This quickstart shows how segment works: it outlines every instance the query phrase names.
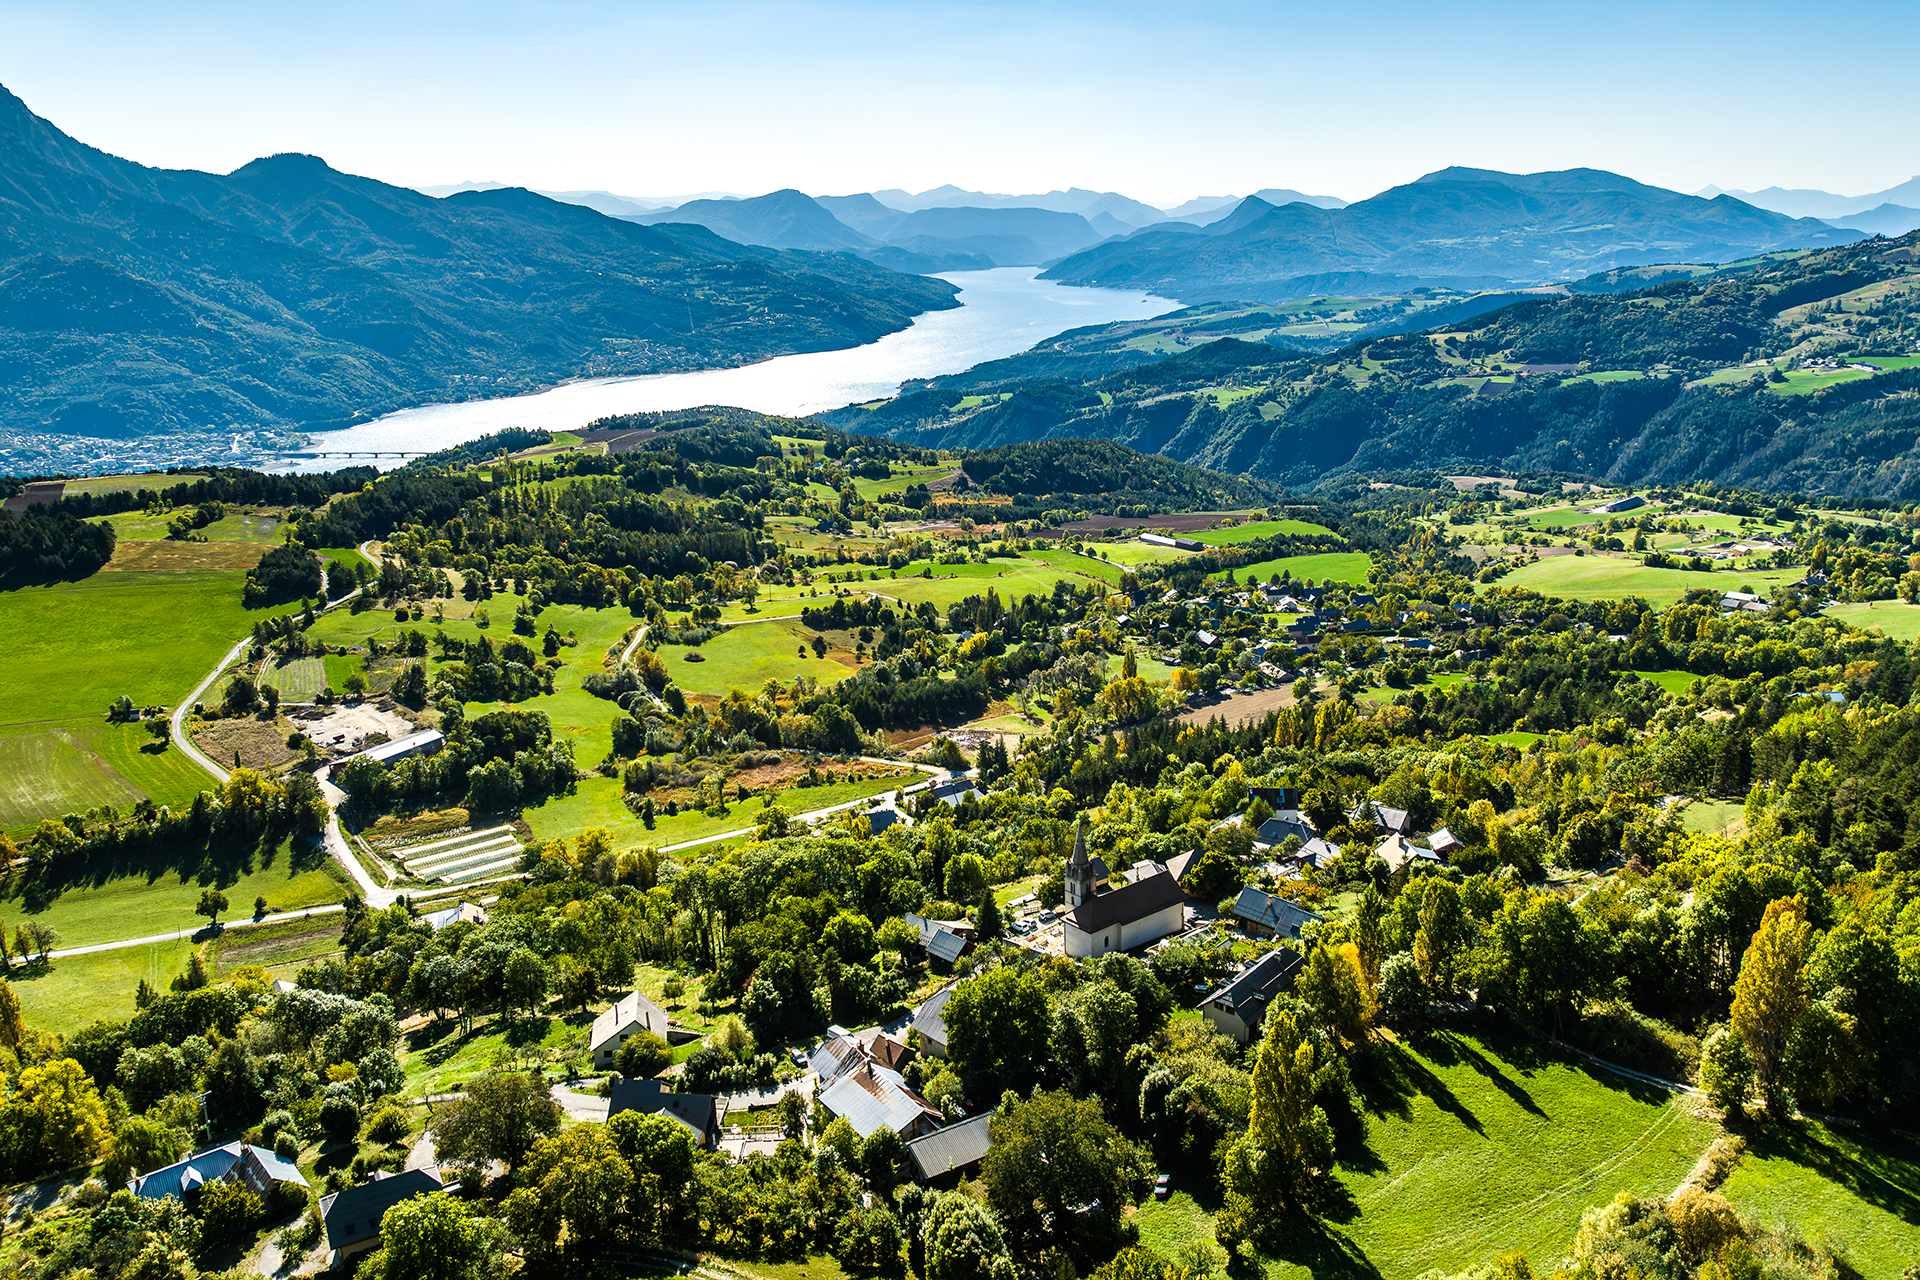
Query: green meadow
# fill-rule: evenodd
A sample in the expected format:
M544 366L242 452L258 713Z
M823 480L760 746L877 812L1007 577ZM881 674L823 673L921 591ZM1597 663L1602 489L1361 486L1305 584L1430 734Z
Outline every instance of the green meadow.
M1876 630L1892 639L1910 642L1920 637L1920 606L1894 601L1875 601L1871 602L1834 604L1822 611L1822 616L1834 618L1864 630Z
M1720 1190L1744 1213L1766 1224L1791 1228L1809 1240L1842 1245L1850 1263L1862 1276L1893 1280L1920 1256L1920 1144L1883 1128L1841 1128L1805 1121L1793 1124L1764 1126L1749 1136L1749 1151Z
M735 626L697 647L662 644L656 650L674 682L690 694L707 694L722 698L734 688L756 695L768 678L790 687L797 676L805 676L826 687L837 683L853 672L851 656L819 658L807 643L814 633L796 620L778 620Z
M185 969L194 944L182 939L25 965L15 964L7 977L20 1001L23 1018L33 1027L55 1033L70 1033L97 1021L129 1019L135 1012L134 993L143 978L164 991L169 981Z
M1307 579L1317 584L1329 579L1352 586L1364 585L1369 581L1371 566L1367 555L1357 552L1335 552L1273 559L1239 567L1233 571L1236 579L1243 582L1255 579L1265 581L1275 574L1290 573L1295 580Z
M1645 566L1638 558L1589 554L1585 556L1564 555L1545 558L1508 573L1494 585L1525 588L1547 595L1583 601L1635 596L1658 608L1677 603L1689 591L1703 588L1725 593L1750 586L1759 591L1798 580L1806 572L1800 568L1701 572Z
M1232 545L1280 535L1328 535L1332 531L1318 524L1290 519L1258 521L1196 533L1179 535L1213 546Z
M1718 1129L1692 1115L1696 1101L1617 1077L1520 1036L1488 1017L1465 1029L1440 1029L1374 1045L1354 1065L1354 1081L1367 1114L1365 1132L1350 1124L1339 1130L1336 1175L1342 1191L1329 1218L1288 1223L1260 1268L1262 1276L1306 1280L1416 1277L1430 1270L1458 1272L1512 1249L1524 1250L1542 1276L1562 1257L1585 1211L1621 1192L1666 1196L1685 1178ZM1143 1243L1169 1256L1190 1240L1211 1236L1214 1202L1191 1173L1176 1169L1172 1199L1144 1203L1135 1217Z

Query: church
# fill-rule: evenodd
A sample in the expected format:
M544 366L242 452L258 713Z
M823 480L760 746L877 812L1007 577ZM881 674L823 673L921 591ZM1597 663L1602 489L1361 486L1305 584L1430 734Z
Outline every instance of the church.
M1159 864L1145 863L1133 870L1142 873L1116 889L1105 885L1104 864L1090 860L1086 852L1084 818L1077 827L1073 854L1063 872L1066 911L1063 917L1065 955L1071 958L1087 958L1137 948L1179 931L1184 925L1186 896L1178 880Z

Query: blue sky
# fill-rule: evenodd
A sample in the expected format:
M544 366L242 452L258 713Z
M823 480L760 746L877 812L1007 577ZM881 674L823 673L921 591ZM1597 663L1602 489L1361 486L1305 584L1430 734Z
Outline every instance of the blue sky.
M1920 171L1920 103L1904 53L1920 33L1920 4L1864 0L1838 15L1777 3L1336 3L887 3L871 0L768 3L575 0L544 4L113 3L108 0L0 0L0 82L79 139L150 164L226 170L271 151L311 151L343 169L416 186L482 178L551 189L600 188L638 196L795 186L817 194L943 184L1017 193L1073 185L1121 191L1158 204L1276 185L1355 199L1452 163L1520 171L1592 165L1672 188L1810 186L1852 194L1886 188Z

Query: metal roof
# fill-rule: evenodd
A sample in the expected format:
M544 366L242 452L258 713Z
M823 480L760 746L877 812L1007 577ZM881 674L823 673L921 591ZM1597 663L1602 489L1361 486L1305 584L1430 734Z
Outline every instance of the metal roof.
M819 1102L833 1115L846 1118L861 1139L884 1127L901 1134L912 1128L924 1117L938 1122L938 1114L930 1105L906 1087L903 1077L889 1069L870 1062L836 1080L819 1095Z
M1115 924L1122 924L1146 918L1174 905L1184 903L1186 896L1177 879L1163 872L1085 900L1066 915L1065 919L1081 932L1092 934Z
M322 1198L319 1205L329 1247L336 1250L378 1237L379 1225L386 1210L415 1195L439 1193L444 1185L434 1172L424 1169L414 1169L398 1174L374 1173L372 1180Z
M1216 1004L1231 1010L1250 1026L1258 1021L1266 1006L1280 991L1291 988L1296 973L1304 964L1303 958L1296 952L1284 947L1269 953L1218 990L1208 996L1203 1003Z
M1242 889L1230 911L1234 917L1297 938L1302 927L1307 923L1325 920L1323 916L1292 903L1249 886Z
M919 1006L915 1013L911 1026L925 1038L935 1040L943 1047L947 1041L947 1031L944 1021L944 1009L956 989L957 983L938 991Z
M982 1160L990 1148L990 1124L993 1113L986 1113L905 1142L906 1153L922 1180L929 1180Z
M205 1149L173 1164L156 1169L129 1181L128 1188L141 1199L161 1199L168 1195L184 1195L186 1190L223 1177L241 1160L244 1142L237 1141L221 1146ZM296 1166L278 1157L271 1149L252 1147L252 1155L268 1175L276 1181L308 1185L307 1180Z

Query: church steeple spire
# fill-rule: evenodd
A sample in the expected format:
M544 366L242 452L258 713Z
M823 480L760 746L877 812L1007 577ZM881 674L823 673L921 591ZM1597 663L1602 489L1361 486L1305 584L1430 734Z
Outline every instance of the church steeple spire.
M1069 910L1076 908L1089 898L1094 897L1093 872L1085 847L1085 818L1083 814L1077 821L1074 849L1071 857L1063 873L1065 900Z

